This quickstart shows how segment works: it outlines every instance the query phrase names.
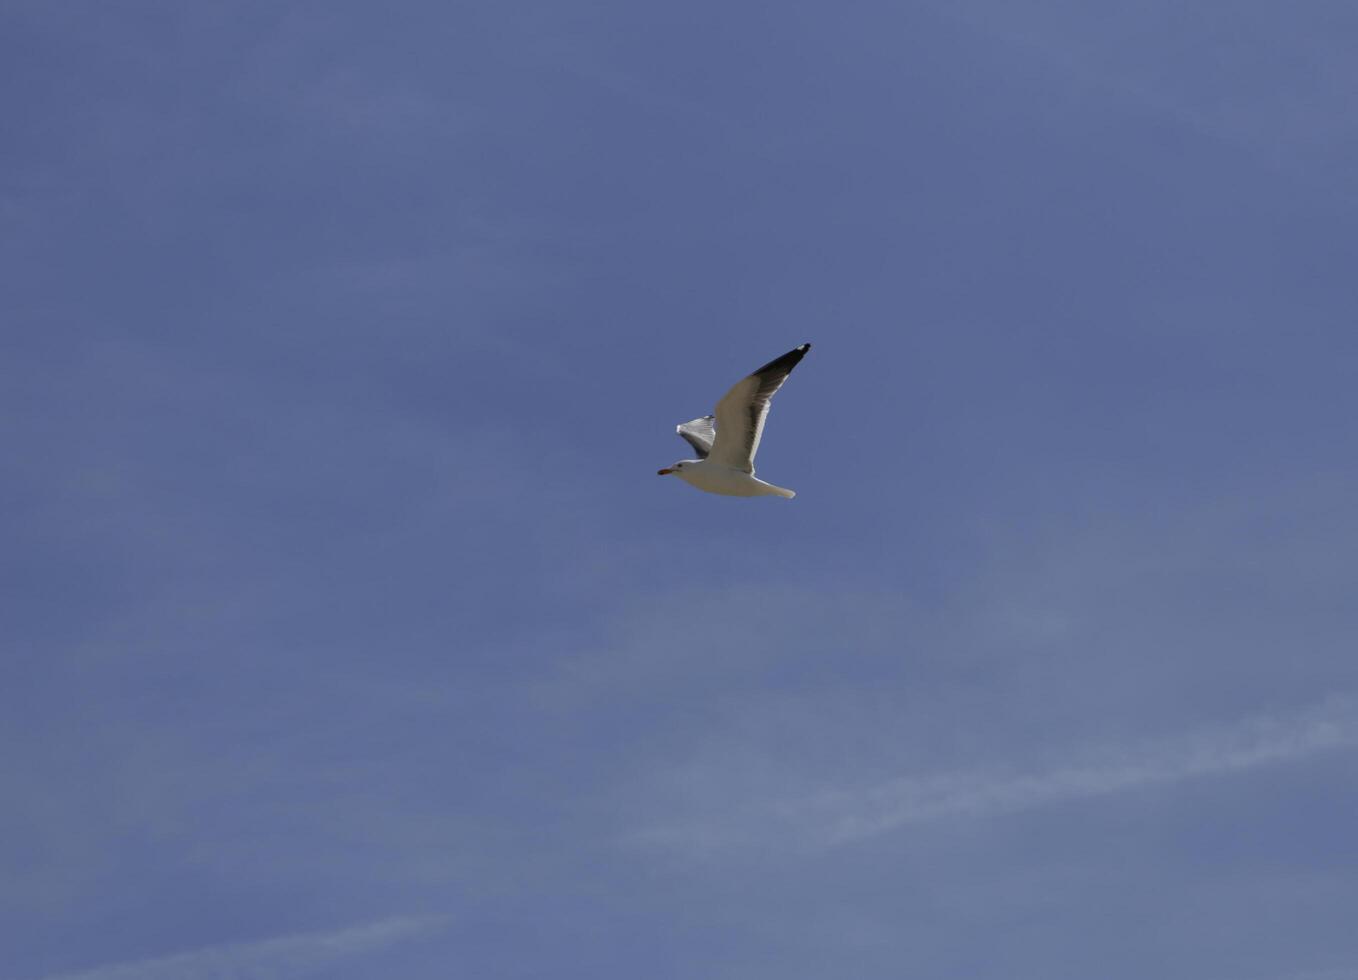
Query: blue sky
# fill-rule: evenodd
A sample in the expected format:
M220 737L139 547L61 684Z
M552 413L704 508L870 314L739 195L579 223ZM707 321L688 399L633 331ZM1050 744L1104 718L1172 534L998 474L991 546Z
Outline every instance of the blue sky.
M0 979L529 977L1351 980L1358 977L1358 784L1356 386L1358 358L1357 12L1340 2L1087 4L1042 0L824 4L78 2L13 0L0 8L5 133L0 185L5 683L0 684ZM672 433L750 369L806 340L816 346L776 400L758 462L796 501L720 499L654 475L687 448Z

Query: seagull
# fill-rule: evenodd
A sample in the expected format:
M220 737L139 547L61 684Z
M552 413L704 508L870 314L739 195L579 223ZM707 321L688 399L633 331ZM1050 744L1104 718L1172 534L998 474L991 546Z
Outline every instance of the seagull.
M761 367L734 385L718 403L714 414L677 425L676 432L695 449L699 459L683 460L658 470L658 475L675 475L699 490L717 494L746 497L771 495L792 498L796 492L755 479L753 462L762 434L772 398L812 345L804 343Z

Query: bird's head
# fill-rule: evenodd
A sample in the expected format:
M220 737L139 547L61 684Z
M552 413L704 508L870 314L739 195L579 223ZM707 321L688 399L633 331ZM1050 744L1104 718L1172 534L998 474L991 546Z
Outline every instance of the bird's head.
M681 461L675 463L670 466L657 471L658 475L667 475L681 472L691 461Z

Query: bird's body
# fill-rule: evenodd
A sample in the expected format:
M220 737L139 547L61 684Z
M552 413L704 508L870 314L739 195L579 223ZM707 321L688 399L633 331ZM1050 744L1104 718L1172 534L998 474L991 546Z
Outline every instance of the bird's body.
M723 495L747 497L773 495L789 498L796 496L794 491L772 485L756 478L750 473L708 459L700 460L686 460L672 467L673 473L692 486L706 492Z
M677 426L676 430L698 453L699 459L683 460L658 471L660 475L675 474L695 488L715 494L749 497L770 495L791 498L796 492L755 479L753 462L762 434L772 396L810 348L810 344L803 344L760 368L734 385L717 405L715 415L705 416Z

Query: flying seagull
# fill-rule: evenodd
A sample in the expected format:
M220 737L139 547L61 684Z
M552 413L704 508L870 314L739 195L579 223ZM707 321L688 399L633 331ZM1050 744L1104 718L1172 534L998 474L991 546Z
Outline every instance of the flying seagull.
M693 447L699 459L680 461L658 471L659 475L675 474L697 489L712 493L736 496L775 495L788 498L795 497L795 491L775 486L755 478L754 460L773 396L812 346L805 343L766 364L735 384L717 404L714 415L705 416L677 426L676 432Z

